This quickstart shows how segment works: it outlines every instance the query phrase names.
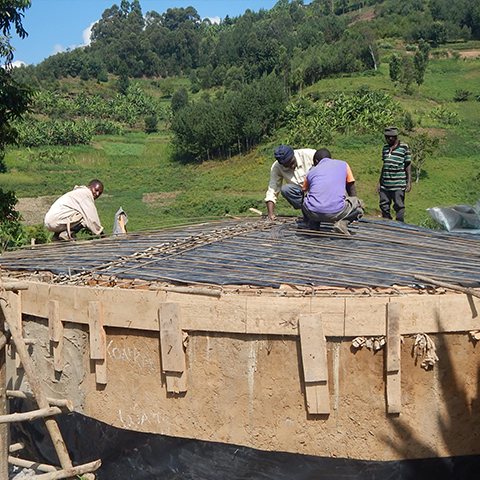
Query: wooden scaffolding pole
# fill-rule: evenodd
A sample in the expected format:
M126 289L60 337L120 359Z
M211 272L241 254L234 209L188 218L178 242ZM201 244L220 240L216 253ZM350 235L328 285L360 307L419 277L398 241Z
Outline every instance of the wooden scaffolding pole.
M50 405L45 395L24 341L21 326L21 304L20 295L11 293L6 297L8 302L4 299L0 300L1 307L5 320L8 325L12 339L15 345L17 353L22 363L31 389L37 404L40 409L48 409ZM52 417L45 417L44 421L51 438L62 468L69 471L73 466L56 420Z
M6 338L4 330L4 322L0 320L0 415L7 415L7 402L6 389L7 385L6 368ZM8 453L9 437L8 439L9 428L7 424L0 424L0 478L8 479Z

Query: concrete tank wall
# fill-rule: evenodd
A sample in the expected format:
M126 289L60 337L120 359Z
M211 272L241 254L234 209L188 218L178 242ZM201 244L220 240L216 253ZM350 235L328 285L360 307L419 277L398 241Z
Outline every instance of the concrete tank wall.
M431 371L425 371L412 355L414 337L405 337L401 347L401 368L402 410L399 416L386 414L384 350L375 353L365 348L356 351L351 345L351 338L327 337L327 354L331 415L320 416L307 414L298 337L190 332L186 345L188 390L185 394L168 394L161 369L158 332L153 332L107 327L107 385L96 384L93 364L88 355L88 328L72 323L65 324L65 368L61 374L54 374L46 321L37 317L25 317L24 329L30 337L39 339L33 349L33 357L49 395L70 398L78 411L112 425L127 429L243 445L260 449L293 452L322 456L343 457L384 461L397 459L480 454L480 444L474 430L480 419L478 394L480 358L478 349L466 333L431 334L440 360ZM16 388L22 387L16 377Z

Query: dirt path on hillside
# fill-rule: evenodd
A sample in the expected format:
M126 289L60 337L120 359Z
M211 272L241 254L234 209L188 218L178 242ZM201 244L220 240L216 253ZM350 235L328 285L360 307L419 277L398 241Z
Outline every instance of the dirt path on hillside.
M60 196L54 195L52 196L44 196L33 198L19 198L15 209L22 215L22 223L25 225L35 225L42 224L45 216L53 202Z
M15 209L22 215L22 223L25 225L35 225L42 224L45 216L53 202L60 196L58 195L53 195L49 196L19 198ZM174 192L167 192L149 193L143 194L142 201L146 204L148 209L155 209L167 206L175 201L176 196L181 192L176 191ZM103 194L103 197L107 197L109 194Z
M470 51L460 51L459 53L461 58L467 58L467 59L480 57L480 50L474 50Z

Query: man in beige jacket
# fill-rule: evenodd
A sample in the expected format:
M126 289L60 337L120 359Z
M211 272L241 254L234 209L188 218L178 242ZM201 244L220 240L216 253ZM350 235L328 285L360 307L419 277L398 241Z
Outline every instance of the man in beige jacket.
M77 232L83 228L87 228L95 235L100 235L103 231L94 202L103 192L103 184L98 180L93 180L86 186L77 186L71 191L63 195L55 201L46 215L44 222L46 229L54 233L51 241L70 240L75 238Z

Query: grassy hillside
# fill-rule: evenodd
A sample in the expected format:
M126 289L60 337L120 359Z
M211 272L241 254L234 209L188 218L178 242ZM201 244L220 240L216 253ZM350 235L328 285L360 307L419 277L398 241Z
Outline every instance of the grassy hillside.
M122 136L99 136L88 146L9 149L6 160L9 173L1 175L3 189L13 189L19 198L62 194L77 184L85 184L94 177L105 183L105 193L96 203L107 232L111 232L115 213L121 205L129 216L129 231L151 228L165 220L176 218L214 216L249 213L249 206L265 210L263 200L275 147L284 142L281 136L255 150L248 155L197 164L183 164L175 160L166 128L155 134L129 133ZM440 151L428 160L418 184L414 184L406 199L406 222L433 226L425 209L432 206L463 203L475 204L480 194L480 104L476 99L480 94L480 59L476 57L467 60L450 58L431 59L421 90L414 87L415 94L406 95L394 87L389 77L387 64L383 62L377 75L344 77L323 80L303 91L303 95L339 91L352 91L364 85L392 94L412 116L417 125L413 132L402 132L402 138L408 141L409 135L425 131L442 139ZM380 153L384 140L381 131L361 136L336 136L330 145L312 145L312 147L328 147L335 157L349 162L356 177L359 196L365 200L368 215L379 215L378 198L375 189L381 167ZM459 125L446 125L432 115L439 108L457 115ZM455 92L460 89L472 92L467 102L453 102ZM279 214L296 214L281 198L277 208ZM143 81L142 88L156 89L150 82ZM291 145L298 149L306 145Z

